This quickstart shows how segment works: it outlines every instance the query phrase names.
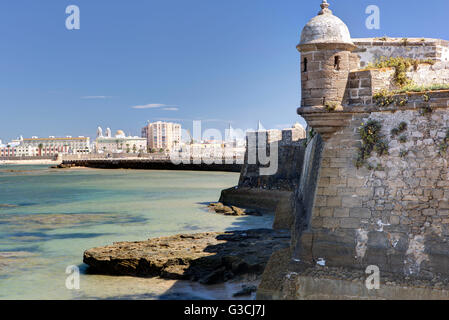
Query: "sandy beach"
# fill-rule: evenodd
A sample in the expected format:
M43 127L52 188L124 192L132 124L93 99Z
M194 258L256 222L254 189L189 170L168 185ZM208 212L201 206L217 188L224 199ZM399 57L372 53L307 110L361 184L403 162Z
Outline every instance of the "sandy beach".
M0 160L0 165L58 165L62 163L62 161L58 160L59 161L47 160Z

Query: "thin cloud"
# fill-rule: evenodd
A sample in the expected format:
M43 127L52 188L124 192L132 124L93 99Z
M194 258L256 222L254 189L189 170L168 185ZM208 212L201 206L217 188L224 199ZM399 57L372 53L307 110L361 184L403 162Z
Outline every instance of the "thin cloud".
M88 100L99 99L108 99L113 97L110 96L84 96L80 98L83 99Z
M167 106L163 104L148 104L146 105L141 105L133 106L130 108L137 109L152 109L159 108Z
M133 106L130 108L135 109L158 109L162 108L162 110L171 111L177 111L180 109L176 106L163 104L148 104L146 105L141 105Z

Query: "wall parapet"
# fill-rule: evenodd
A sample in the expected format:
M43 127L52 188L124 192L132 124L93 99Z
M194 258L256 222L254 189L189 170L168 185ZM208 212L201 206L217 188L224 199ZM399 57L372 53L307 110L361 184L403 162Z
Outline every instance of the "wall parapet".
M353 43L358 47L353 52L360 57L360 67L364 67L382 57L404 57L416 59L430 59L436 61L449 61L449 41L439 39L425 38L392 38L384 37L382 38L366 38L352 39Z
M366 104L344 105L340 106L331 112L327 111L320 105L309 107L302 107L298 108L297 112L307 119L308 115L320 114L324 117L328 116L328 118L336 118L340 115L355 113L367 113L383 111L384 112L394 112L404 110L413 110L427 107L436 108L449 108L449 90L437 90L439 91L412 92L392 94L391 97L393 100L401 101L402 98L407 99L403 105L395 104L395 101L390 104L382 106L375 103L375 101Z

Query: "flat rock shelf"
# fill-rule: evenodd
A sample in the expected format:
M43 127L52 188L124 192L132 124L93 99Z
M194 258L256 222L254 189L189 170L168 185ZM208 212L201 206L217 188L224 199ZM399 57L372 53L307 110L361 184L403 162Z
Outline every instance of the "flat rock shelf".
M254 229L256 230L222 232L214 233L185 234L151 239L138 242L119 242L109 246L92 249L85 251L83 260L88 266L91 273L121 276L152 277L159 277L169 279L199 281L204 284L218 284L242 276L254 275L258 277L262 274L269 259L273 252L290 247L290 235L288 231L281 231L265 229Z

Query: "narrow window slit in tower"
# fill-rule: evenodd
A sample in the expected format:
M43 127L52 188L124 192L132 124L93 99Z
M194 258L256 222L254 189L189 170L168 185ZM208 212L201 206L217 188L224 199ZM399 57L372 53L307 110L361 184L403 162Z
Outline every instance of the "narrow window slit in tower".
M303 67L303 69L304 67L303 72L307 72L307 66L308 62L307 58L304 58Z
M340 70L340 60L341 62L340 56L335 56L334 65L334 69L336 70Z

